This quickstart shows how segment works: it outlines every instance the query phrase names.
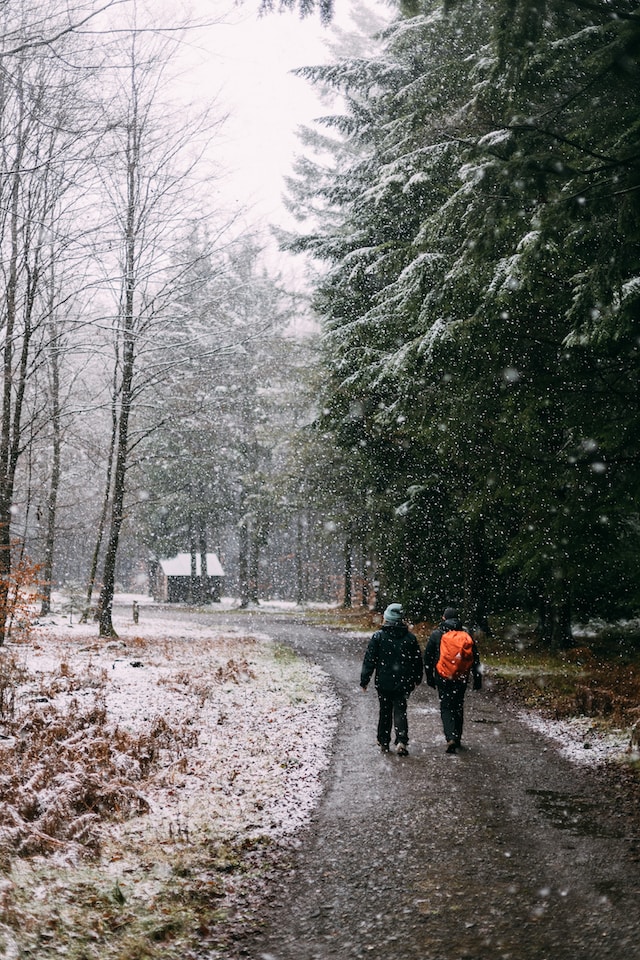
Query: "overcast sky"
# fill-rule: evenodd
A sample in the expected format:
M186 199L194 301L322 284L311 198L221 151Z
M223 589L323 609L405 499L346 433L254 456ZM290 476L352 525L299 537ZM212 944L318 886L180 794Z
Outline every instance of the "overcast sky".
M189 66L185 79L194 101L218 94L219 109L229 114L223 129L215 142L216 157L227 170L224 186L225 201L247 210L246 223L259 223L266 229L270 223L292 225L283 206L284 177L291 172L294 158L302 149L295 133L298 127L327 112L327 106L320 103L311 85L290 72L296 68L335 60L328 44L336 39L336 31L352 31L354 27L350 12L353 0L337 0L335 26L323 27L317 15L301 19L297 12L276 12L263 16L258 15L259 0L245 0L237 5L231 0L192 0L197 17L220 20L198 34L186 55ZM373 9L383 0L370 0Z
M199 15L225 18L197 35L198 39L186 53L190 66L185 76L185 84L194 102L216 96L219 112L228 114L223 128L215 139L216 157L226 170L224 190L227 199L250 209L250 218L282 222L286 216L282 209L283 177L290 172L294 156L301 149L294 132L297 127L324 112L308 82L291 75L294 68L326 61L329 57L325 43L330 29L322 27L317 17L301 20L297 13L276 13L261 17L257 15L257 0L248 0L240 6L233 6L231 0L199 0L197 8Z
M207 31L212 53L210 63L200 68L204 76L209 76L213 85L221 85L221 104L230 112L222 135L232 172L238 165L232 181L241 201L256 202L267 215L278 216L283 175L290 170L293 157L301 149L294 132L296 127L322 112L314 92L307 82L290 74L294 68L325 61L328 55L323 40L327 32L316 19L301 20L295 13L275 14L260 18L249 12L250 5L242 13L234 12L232 25L221 24Z

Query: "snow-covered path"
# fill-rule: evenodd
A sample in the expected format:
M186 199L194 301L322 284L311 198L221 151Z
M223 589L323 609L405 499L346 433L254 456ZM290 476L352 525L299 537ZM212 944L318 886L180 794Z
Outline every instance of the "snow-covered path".
M263 934L244 945L238 956L281 960L347 960L373 955L382 960L544 960L638 960L640 956L640 836L635 798L599 770L570 762L551 742L485 693L467 695L465 738L468 748L454 757L446 755L435 693L423 686L411 698L409 710L411 753L407 760L379 753L375 744L376 699L359 691L357 681L365 639L264 617L270 632L313 660L331 676L342 701L333 761L326 778L326 791L296 861L295 871L274 891Z

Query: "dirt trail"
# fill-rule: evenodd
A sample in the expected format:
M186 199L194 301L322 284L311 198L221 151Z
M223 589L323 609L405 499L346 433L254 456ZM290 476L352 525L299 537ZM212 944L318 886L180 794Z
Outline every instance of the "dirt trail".
M324 797L298 853L291 874L281 878L266 913L261 934L240 946L236 956L256 960L343 960L373 956L383 960L640 960L640 824L634 799L596 771L571 765L547 742L517 722L504 704L492 699L488 691L467 694L465 729L466 750L454 756L445 755L436 694L424 684L409 700L410 756L381 755L375 744L377 701L373 688L365 695L357 688L364 641L292 622L290 618L257 614L251 628L272 634L315 661L332 677L343 706Z

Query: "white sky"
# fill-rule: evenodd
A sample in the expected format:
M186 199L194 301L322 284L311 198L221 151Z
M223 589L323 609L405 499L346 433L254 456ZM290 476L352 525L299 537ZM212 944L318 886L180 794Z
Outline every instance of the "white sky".
M170 98L193 113L213 105L213 118L227 116L223 126L216 130L206 157L221 172L213 188L212 209L221 208L239 218L240 228L259 233L268 246L270 267L281 272L289 284L301 289L306 286L300 275L306 269L301 259L280 253L270 233L270 225L296 226L283 205L284 178L291 173L295 158L303 149L295 133L299 127L332 110L320 101L310 82L291 74L296 68L334 61L337 55L329 47L339 34L359 33L350 14L366 2L367 16L389 19L393 9L386 0L337 0L334 23L324 27L317 13L302 19L296 10L259 15L259 0L133 0L112 10L117 23L126 21L135 13L137 22L159 27L188 23L195 26L183 32L179 40L181 55L172 65L173 84Z
M293 161L302 148L295 134L298 127L327 112L309 82L290 73L296 68L335 60L327 45L335 36L334 27L321 25L318 14L302 19L296 10L258 16L259 0L246 0L234 6L233 0L191 0L196 17L221 20L200 33L186 52L187 69L184 78L189 97L195 102L215 96L221 111L229 115L215 142L216 158L228 172L221 187L227 206L248 210L245 220L249 225L257 224L267 230L269 224L293 225L282 203L285 176L291 173ZM337 0L336 28L350 31L354 28L349 13L352 0ZM286 261L279 257L277 266L282 269Z
M314 17L301 21L296 13L277 13L258 18L255 0L230 11L226 22L211 27L202 34L203 46L200 56L196 54L192 78L195 84L194 97L219 92L220 108L229 114L218 146L223 163L230 172L228 190L242 204L256 204L262 214L275 219L280 215L284 175L290 171L293 158L301 150L295 134L296 127L323 112L308 82L290 75L294 68L326 61L328 55L323 40L329 32ZM200 0L202 9L230 10L228 0Z

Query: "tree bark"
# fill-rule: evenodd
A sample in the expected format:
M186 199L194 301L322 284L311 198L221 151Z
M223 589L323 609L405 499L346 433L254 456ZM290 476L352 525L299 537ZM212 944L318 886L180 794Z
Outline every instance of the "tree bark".
M344 548L344 589L343 608L352 608L352 574L353 570L352 549L352 533L349 527L346 534Z
M195 540L192 536L190 539L190 570L189 583L188 600L191 605L199 603L200 591L199 592L197 569L197 549Z
M482 521L470 520L465 524L464 543L464 568L463 617L467 626L480 628L488 635L490 630L486 615L487 607L487 561L485 531Z
M571 626L571 614L572 608L569 584L561 578L550 592L546 590L539 596L538 611L538 631L541 641L552 649L559 650L570 648L573 642Z
M104 563L102 583L98 613L99 631L100 637L110 637L117 636L112 620L112 610L115 587L115 569L121 528L124 516L124 504L126 475L128 452L128 428L131 403L134 357L132 344L128 344L125 351L125 361L118 431L113 497L109 534Z
M303 530L303 519L300 511L298 511L296 517L296 549L295 562L296 584L296 603L301 606L306 598L305 594L304 579L304 570L303 547L304 543Z
M46 507L46 524L43 571L42 597L40 615L45 616L50 613L56 526L57 504L61 473L61 422L60 399L59 338L52 333L50 349L51 392L52 465Z
M2 359L3 365L3 380L0 448L0 645L4 645L9 606L11 571L11 524L15 471L17 456L15 444L19 435L21 411L18 405L19 393L14 397L16 374L14 370L14 334L17 317L18 260L20 255L19 232L19 212L20 182L24 142L22 130L24 95L20 76L18 71L17 99L19 110L19 120L16 131L16 152L13 175L10 186L9 227L10 248L5 299L5 336Z
M111 490L117 432L116 388L114 384L112 408L112 425L109 449L107 461L107 468L104 493L101 512L98 524L96 538L86 590L86 603L81 622L86 622L90 612L104 534L106 526L111 496Z
M369 571L367 552L365 543L361 543L361 563L362 571L361 575L362 579L361 600L361 606L368 609L369 603L370 588Z
M209 581L207 557L207 548L206 531L202 517L200 514L198 526L198 548L200 556L200 603L209 603L211 600L211 592L209 586Z
M138 207L137 184L140 161L140 132L138 126L138 111L136 77L136 63L132 67L132 112L127 128L127 163L126 178L127 200L124 235L125 245L124 276L124 297L121 332L122 338L122 368L112 507L109 534L104 564L103 579L98 612L100 637L110 637L116 635L112 620L112 610L115 586L115 569L121 528L124 517L124 504L129 446L129 423L133 402L136 332L135 301L137 281L136 273L138 229L137 225Z
M239 586L240 604L241 608L246 608L250 602L249 577L249 539L248 518L243 510L241 517L239 527L239 543L238 564Z

